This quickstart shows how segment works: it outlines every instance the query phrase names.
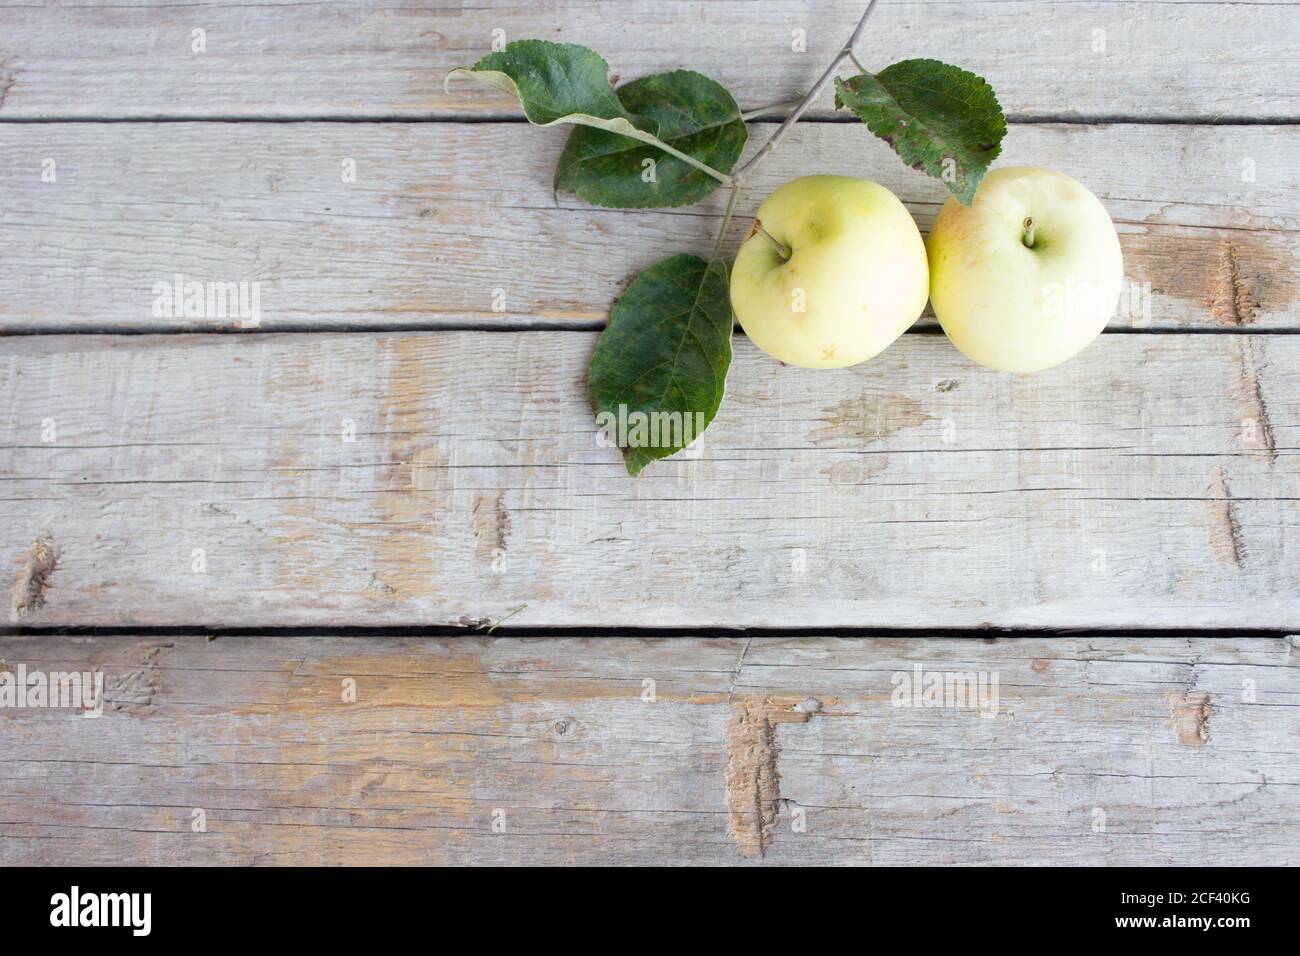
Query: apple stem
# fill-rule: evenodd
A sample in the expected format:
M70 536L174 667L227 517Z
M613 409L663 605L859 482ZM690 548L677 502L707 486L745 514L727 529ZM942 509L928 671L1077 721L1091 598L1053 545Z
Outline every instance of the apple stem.
M787 245L782 243L765 230L762 226L760 221L756 219L753 228L753 232L761 235L773 245L780 255L783 260L789 260L792 254L792 249Z
M731 193L712 255L717 259L725 238L737 195L749 174L762 160L774 150L787 133L830 82L836 71L845 59L852 55L853 50L865 32L866 26L879 0L870 0L861 18L847 42L821 76L802 99L787 116L770 138L758 151L731 173L729 186Z
M1035 226L1032 217L1026 217L1022 223L1024 231L1022 238L1023 245L1029 248L1033 248L1035 244Z

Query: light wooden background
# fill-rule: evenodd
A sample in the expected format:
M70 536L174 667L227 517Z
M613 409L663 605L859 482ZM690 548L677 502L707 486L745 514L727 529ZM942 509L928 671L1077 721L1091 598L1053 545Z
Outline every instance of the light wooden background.
M594 439L584 369L610 303L636 271L670 252L708 252L721 203L648 213L591 209L549 190L564 131L529 129L512 103L467 82L442 93L442 74L487 52L494 31L590 44L625 78L685 66L714 75L750 110L806 88L852 30L857 2L576 3L0 5L0 543L10 600L0 670L98 670L106 676L105 716L0 708L0 863L901 863L1300 863L1300 571L1300 10L1295 3L882 1L858 54L870 67L921 54L960 63L991 80L1011 121L1002 161L1058 167L1090 185L1116 219L1136 300L1084 354L1054 373L1019 379L972 366L925 319L874 362L834 373L779 367L739 337L725 404L696 457L652 464L637 481ZM945 194L854 123L836 121L828 96L750 181L730 237L733 250L759 200L785 180L814 171L878 178L928 227ZM237 319L154 317L152 287L174 277L260 284L261 328L241 331ZM999 711L891 707L893 684L914 668L998 675ZM754 123L751 149L773 128Z

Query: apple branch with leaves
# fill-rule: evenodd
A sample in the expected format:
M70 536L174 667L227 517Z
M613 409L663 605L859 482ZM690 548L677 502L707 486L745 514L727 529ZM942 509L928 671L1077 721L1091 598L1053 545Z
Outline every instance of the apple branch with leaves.
M662 259L641 272L614 305L589 366L589 396L598 424L621 450L629 473L636 476L649 462L680 452L713 420L723 400L734 326L723 247L739 194L749 176L833 81L836 108L847 108L909 166L941 180L957 200L969 206L1006 133L1006 121L992 88L974 73L931 59L903 60L872 74L860 65L854 51L879 0L871 0L851 36L802 99L744 113L722 84L688 69L655 74L613 88L606 61L586 46L523 39L447 75L445 87L457 76L471 77L517 97L526 119L536 126L574 125L558 162L553 186L596 206L625 209L667 208L698 203L723 185L730 190L721 226L708 259L684 252ZM765 144L737 167L748 138L748 120L789 110ZM631 419L641 422L699 422L701 427L619 429L615 439L608 426ZM836 74L847 60L859 71L846 80Z

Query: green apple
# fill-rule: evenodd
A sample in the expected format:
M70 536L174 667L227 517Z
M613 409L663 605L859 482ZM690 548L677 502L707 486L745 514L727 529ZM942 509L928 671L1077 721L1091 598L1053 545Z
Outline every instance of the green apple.
M1086 188L1065 174L1034 167L1006 167L991 172L980 185L971 208L948 199L934 223L927 245L930 273L930 297L936 317L955 346L970 359L994 369L1027 374L1057 365L1077 354L1100 333L1115 310L1123 279L1122 255L1116 230L1102 203Z
M865 361L885 349L922 314L928 294L928 270L924 244L909 212L890 191L873 182L849 177L818 175L797 179L777 189L758 209L754 230L740 248L732 272L730 287L733 309L747 335L764 351L783 362L809 368L841 368Z

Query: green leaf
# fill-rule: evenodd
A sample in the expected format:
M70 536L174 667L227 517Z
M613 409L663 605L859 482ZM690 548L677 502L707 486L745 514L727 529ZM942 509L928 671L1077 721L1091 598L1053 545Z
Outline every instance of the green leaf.
M848 106L875 135L889 143L905 163L942 181L961 203L970 205L990 164L997 156L1007 127L1004 116L993 90L981 77L960 68L931 59L912 59L892 64L876 75L862 74L843 81L836 77L837 107Z
M454 76L468 76L495 87L518 98L527 119L535 125L547 126L568 122L581 122L579 117L602 122L620 120L630 125L635 119L623 107L609 82L609 64L594 51L578 45L536 40L522 40L509 43L504 50L487 55L471 68L450 70L444 84L445 91Z
M698 202L719 186L719 181L675 156L665 154L655 147L597 129L583 128L573 130L559 161L555 179L556 189L575 193L587 203L614 208L658 208L685 205ZM747 128L733 97L722 85L699 73L681 70L644 77L620 87L616 94L628 112L654 122L661 141L721 172L729 172L738 161L747 139Z
M608 64L594 51L578 45L536 40L523 40L510 43L503 50L484 57L472 68L451 70L445 79L444 90L448 89L452 79L461 76L471 77L517 97L527 119L537 126L572 124L630 138L664 151L720 182L730 181L725 172L718 171L659 139L657 119L635 115L626 109L608 82Z
M711 261L680 253L658 262L639 274L613 308L608 325L598 341L589 369L589 393L598 426L609 443L621 447L628 473L636 476L649 462L669 456L687 446L713 419L721 403L731 356L732 316L725 263L718 258Z

